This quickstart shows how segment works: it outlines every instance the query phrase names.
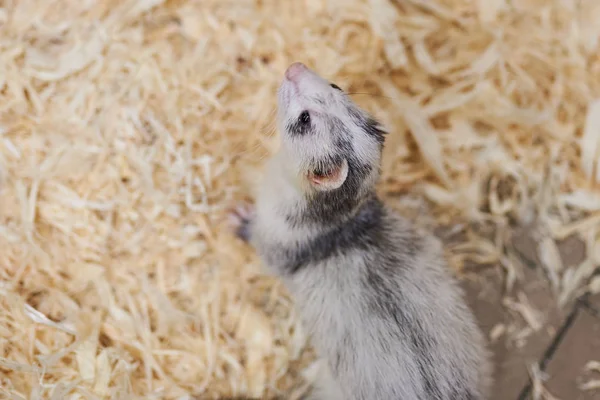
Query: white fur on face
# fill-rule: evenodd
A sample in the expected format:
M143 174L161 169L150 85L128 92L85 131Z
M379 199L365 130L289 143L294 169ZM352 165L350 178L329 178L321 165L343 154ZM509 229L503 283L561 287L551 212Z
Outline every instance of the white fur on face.
M369 165L379 165L380 149L377 141L366 133L350 113L367 117L352 101L345 93L332 87L329 82L308 68L304 73L293 82L285 78L281 83L278 93L278 128L282 135L282 146L281 151L286 154L285 160L293 164L298 174L315 165L310 164L316 160L340 155L340 150L335 144L342 134L346 140L351 143L355 154L362 163ZM289 127L295 124L303 111L307 111L311 119L311 129L304 134L294 134Z

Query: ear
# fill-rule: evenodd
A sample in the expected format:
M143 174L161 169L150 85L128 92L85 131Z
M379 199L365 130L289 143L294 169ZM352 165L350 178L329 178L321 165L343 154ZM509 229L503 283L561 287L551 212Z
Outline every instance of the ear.
M377 139L381 143L385 142L385 137L388 133L387 128L381 124L378 120L370 116L366 120L364 126L365 131L371 136Z
M343 159L341 164L322 174L315 174L313 170L308 173L308 179L314 188L320 191L327 191L334 190L342 186L348 175L348 164L346 159Z

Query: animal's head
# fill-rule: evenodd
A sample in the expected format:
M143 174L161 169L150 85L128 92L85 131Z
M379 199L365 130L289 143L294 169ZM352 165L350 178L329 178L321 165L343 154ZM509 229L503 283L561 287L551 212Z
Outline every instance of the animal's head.
M386 132L382 125L365 111L358 107L342 89L317 74L302 63L297 62L290 65L286 71L278 93L278 125L282 140L282 148L285 159L307 189L312 193L342 191L351 192L357 195L372 188L378 178L381 154Z

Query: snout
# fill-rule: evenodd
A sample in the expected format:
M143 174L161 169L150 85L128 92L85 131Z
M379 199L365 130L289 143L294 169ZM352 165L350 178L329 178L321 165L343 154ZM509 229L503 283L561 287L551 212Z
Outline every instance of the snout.
M297 84L300 79L308 70L307 66L300 62L294 62L289 66L285 72L285 75L286 79Z
M294 62L287 67L279 89L279 100L281 108L285 108L296 102L302 102L297 107L308 108L314 108L318 106L317 104L312 104L312 99L319 98L323 98L332 90L329 86L328 81L324 79L302 62Z
M325 93L330 89L328 81L324 79L302 62L294 62L288 66L285 72L285 78L283 79L282 86L290 86L296 94L307 96L314 95L321 95Z

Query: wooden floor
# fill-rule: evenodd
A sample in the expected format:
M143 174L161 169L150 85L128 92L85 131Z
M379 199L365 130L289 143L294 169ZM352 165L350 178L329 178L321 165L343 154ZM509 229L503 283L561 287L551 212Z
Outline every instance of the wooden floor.
M491 400L532 400L533 389L530 374L532 366L538 364L544 389L554 397L545 396L541 399L574 400L600 400L600 388L593 390L584 390L580 387L591 380L600 381L600 371L585 370L589 362L597 361L600 368L600 295L584 295L561 309L557 307L556 296L542 270L536 264L534 243L521 236L515 242L523 259L524 266L521 277L509 293L503 293L505 275L500 266L492 266L466 275L462 280L468 300L485 332L494 339L490 339L490 346L493 352L496 371L494 395ZM562 259L568 263L576 263L583 258L582 245L575 240L566 240L560 247ZM535 310L530 317L525 309Z

